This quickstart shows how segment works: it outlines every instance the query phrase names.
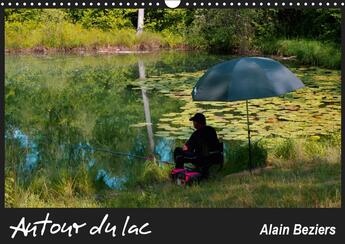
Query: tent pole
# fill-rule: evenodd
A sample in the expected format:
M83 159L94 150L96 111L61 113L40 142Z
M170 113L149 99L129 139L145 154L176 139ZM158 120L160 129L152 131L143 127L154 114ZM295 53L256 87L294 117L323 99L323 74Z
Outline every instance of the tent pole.
M249 169L251 173L252 170L252 165L251 150L250 134L249 120L248 107L248 100L246 100L246 104L247 116L247 122L248 138L248 142L249 158Z

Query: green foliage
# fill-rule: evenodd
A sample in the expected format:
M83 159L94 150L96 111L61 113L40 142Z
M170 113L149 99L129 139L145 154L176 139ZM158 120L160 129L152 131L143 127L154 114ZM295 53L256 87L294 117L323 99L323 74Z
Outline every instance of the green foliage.
M296 146L293 140L291 139L286 139L279 143L274 147L274 156L286 160L295 159L296 155Z
M94 200L94 196L95 192L92 184L93 180L88 172L85 171L81 165L76 167L67 167L62 163L57 167L53 162L49 166L41 167L34 172L30 174L30 177L23 181L23 173L18 173L15 176L13 170L8 170L6 175L5 188L5 207L12 207L83 207L97 206L98 203Z
M139 182L143 184L150 184L164 182L168 180L170 169L167 165L158 165L156 162L152 161L147 161L144 168L143 173L141 178L139 178Z
M226 174L238 172L249 169L250 165L249 164L249 154L248 143L242 142L233 142L229 144L229 149L225 153L225 163L223 172ZM263 144L258 141L251 143L251 147L252 165L253 168L260 167L265 167L268 153Z
M106 30L127 28L132 28L135 26L127 16L137 11L134 9L70 9L65 11L73 23L77 23L81 24L85 28L97 28L106 31Z
M6 8L4 12L5 16L5 22L21 22L34 21L38 21L40 20L40 16L43 10L44 9L8 9Z
M169 179L169 173L171 169L172 168L167 165L163 164L161 165L157 164L157 162L150 160L142 164L137 164L132 166L129 172L130 172L129 180L126 184L127 186L132 187L138 187L136 186L146 187L151 186L155 184L167 182Z
M278 49L281 54L286 55L296 55L298 60L302 62L307 64L311 64L317 66L322 66L330 68L340 68L341 62L341 57L340 46L336 46L331 44L326 44L316 41L308 41L290 40L286 40L279 43L280 48Z
M240 53L246 52L251 46L254 32L251 25L250 20L254 11L250 10L234 9L219 10L215 9L211 9L209 10L200 10L196 11L193 23L190 29L189 38L188 37L189 44L197 48L205 48L213 50L228 50L233 51L238 49Z
M260 50L265 54L277 54L287 56L296 56L297 60L302 63L307 64L335 69L339 69L341 64L341 52L340 45L336 45L331 43L326 43L318 41L301 39L281 40L273 39L271 40L262 41L259 45Z
M15 185L15 180L13 174L13 172L7 172L9 173L5 174L5 207L8 208L13 207L15 203L14 197Z
M286 139L276 143L276 144L272 150L272 157L292 162L305 161L327 161L331 163L336 163L341 159L339 158L340 154L341 144L337 143L338 139L334 139L341 135L339 133L334 133L334 135L329 136L324 136L320 137L318 136L314 136L297 139Z
M137 22L137 9L68 9L70 10L65 10L68 15L70 20L74 23L80 23L83 27L90 28L100 28L103 30L136 28ZM185 31L187 26L189 25L193 18L193 10L179 9L172 10L168 9L145 9L145 30L152 32L168 31L174 34L180 34Z
M5 13L6 27L6 48L28 48L37 47L60 48L117 46L146 48L151 47L168 47L172 48L184 46L212 51L223 51L244 54L254 50L258 47L266 53L268 49L278 52L279 45L273 40L296 39L307 39L316 40L331 46L336 43L335 50L340 46L340 34L341 14L340 9L262 9L258 10L250 9L213 9L209 10L167 9L145 9L145 28L146 36L137 39L134 33L137 25L137 9L29 9L25 10L19 9L6 9ZM334 47L322 51L312 43L312 47L307 46L299 49L306 48L310 51L305 52L296 50L304 63L334 67L339 67L340 55L337 51L334 60L330 59L334 54Z
M157 33L147 32L143 32L141 35L136 37L136 42L135 40L136 45L138 45L140 49L159 48L165 46L166 43L164 43L165 41L162 35Z
M5 47L14 49L19 48L34 48L39 47L52 48L56 48L64 50L68 50L72 48L84 48L88 49L114 47L122 48L151 49L156 49L162 47L177 47L182 45L184 41L182 37L168 32L160 33L145 32L138 37L134 29L116 29L105 31L95 28L85 29L79 24L73 24L65 21L59 22L52 22L48 21L43 25L36 25L30 22L22 24L18 22L11 22L6 24L6 28Z
M307 39L315 39L320 41L340 44L340 34L341 14L339 9L333 9L327 10L323 9L311 10L300 10L288 9L280 10L270 9L254 10L242 9L215 10L197 10L194 15L194 19L189 30L189 44L198 48L204 48L214 50L245 52L252 48L253 45L260 46L264 42L269 42L276 39L296 38Z
M304 10L298 9L286 9L284 10L279 10L276 15L275 22L276 20L276 37L291 38L301 38L314 39L322 41L334 42L340 44L341 40L340 32L341 20L341 9L308 9Z
M275 9L263 9L259 11L256 11L254 16L251 21L251 23L254 29L255 33L254 43L257 44L262 42L262 40L266 40L267 41L273 38L277 38L275 37L280 34L276 32L277 21L276 21L278 13L279 10Z
M145 28L152 31L167 31L176 34L184 34L191 22L194 17L194 11L185 9L146 9L145 12Z

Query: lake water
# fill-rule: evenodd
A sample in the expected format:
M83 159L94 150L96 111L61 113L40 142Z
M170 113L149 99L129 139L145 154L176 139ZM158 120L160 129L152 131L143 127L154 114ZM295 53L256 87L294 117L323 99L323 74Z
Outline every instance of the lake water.
M14 165L23 171L33 171L47 164L53 164L57 167L76 164L84 162L91 168L97 168L97 177L105 180L110 187L119 187L126 179L126 173L130 164L143 162L154 155L160 162L173 162L172 153L174 148L183 144L193 130L188 118L196 112L203 112L206 116L209 124L215 127L221 139L229 144L234 140L245 142L247 137L245 110L245 102L221 103L209 103L193 102L190 95L193 86L206 69L217 63L234 58L230 56L183 52L162 52L149 54L89 55L54 55L46 56L24 55L6 55L5 64L5 125L6 163ZM340 71L298 65L292 61L287 62L281 61L305 83L305 88L281 97L253 100L249 104L250 117L253 140L284 138L313 137L317 138L340 131L341 111Z

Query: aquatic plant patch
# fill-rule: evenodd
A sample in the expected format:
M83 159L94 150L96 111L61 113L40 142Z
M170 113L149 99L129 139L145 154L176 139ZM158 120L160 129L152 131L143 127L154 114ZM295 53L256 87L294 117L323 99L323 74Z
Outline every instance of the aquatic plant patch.
M249 105L249 112L251 131L254 139L271 138L293 138L315 136L320 136L339 132L341 127L341 110L340 71L336 70L331 70L313 67L290 68L304 83L306 87L280 97L250 100ZM192 88L197 81L202 75L204 71L195 72L174 74L165 74L158 76L151 76L144 80L136 81L132 83L135 86L144 87L149 90L161 92L164 95L184 102L184 105L180 107L180 113L173 113L163 114L159 121L155 135L158 136L169 137L181 139L187 139L192 131L189 119L195 112L203 112L207 118L208 124L215 127L220 137L225 141L234 140L246 140L247 136L246 111L244 101L232 102L193 102L191 95Z

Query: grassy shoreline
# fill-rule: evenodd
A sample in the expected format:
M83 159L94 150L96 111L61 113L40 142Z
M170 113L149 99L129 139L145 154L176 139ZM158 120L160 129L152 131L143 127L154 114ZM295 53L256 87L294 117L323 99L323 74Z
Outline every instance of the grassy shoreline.
M277 144L275 148L269 153L268 164L272 168L253 175L221 174L217 177L185 189L172 184L169 180L168 174L171 166L159 167L151 162L141 165L135 172L135 179L129 182L124 190L110 190L95 183L94 175L87 172L82 164L68 172L62 169L53 171L49 168L41 169L34 175L32 180L25 184L21 183L10 170L6 170L5 207L92 207L127 207L134 208L149 207L166 207L170 208L191 207L233 207L237 208L248 207L269 207L278 208L282 207L335 208L341 207L341 189L340 136L327 139L285 140Z
M259 44L259 48L262 53L267 55L290 56L294 56L300 63L334 69L340 69L341 65L341 46L331 43L325 43L318 41L314 40L300 39L280 39L274 40L264 41Z
M185 47L184 40L182 36L166 32L159 33L147 31L143 32L141 35L137 35L135 29L117 29L109 31L103 31L97 28L87 29L78 24L63 22L55 24L50 22L46 25L30 23L6 23L5 28L5 49L9 52L22 51L27 52L34 51L42 52L42 50L63 52L77 50L91 51L100 49L141 50L154 50L168 48L181 48Z
M141 35L137 35L135 29L131 28L123 29L116 29L105 31L95 28L85 29L79 24L74 24L65 21L57 23L49 22L44 25L33 22L27 22L23 23L15 22L5 22L5 53L23 53L27 54L34 53L44 54L55 53L113 53L142 52L166 50L206 50L212 53L212 50L207 49L202 49L191 42L191 38L185 33L173 33L169 31L156 32L148 31L144 31ZM333 43L322 42L317 40L299 39L281 39L257 40L244 55L273 55L283 57L294 57L302 64L311 65L335 69L339 69L341 64L341 50L340 46ZM235 55L243 55L243 53L231 53Z
M27 48L5 48L5 53L10 54L42 54L46 55L53 54L115 54L147 53L165 51L206 51L204 50L196 49L190 46L184 44L176 45L174 47L154 45L138 44L130 47L118 45L79 47L49 47L39 46ZM265 47L256 49L251 50L246 53L240 55L253 56L267 56L276 59L283 59L295 60L302 65L309 65L333 69L340 69L341 65L341 58L340 51L330 48L331 52L327 53L323 52L322 54L311 54L303 48L296 50L290 50L289 47L266 50ZM240 54L234 53L232 55L238 55Z

